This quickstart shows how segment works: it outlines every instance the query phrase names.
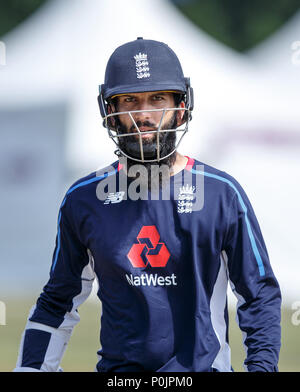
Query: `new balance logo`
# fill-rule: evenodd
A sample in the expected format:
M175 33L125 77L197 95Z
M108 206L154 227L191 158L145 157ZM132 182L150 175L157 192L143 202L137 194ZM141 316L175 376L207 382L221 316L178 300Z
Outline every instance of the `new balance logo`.
M121 192L109 193L109 194L103 204L108 204L113 203L111 204L120 203L122 201L125 193L124 191L119 191Z

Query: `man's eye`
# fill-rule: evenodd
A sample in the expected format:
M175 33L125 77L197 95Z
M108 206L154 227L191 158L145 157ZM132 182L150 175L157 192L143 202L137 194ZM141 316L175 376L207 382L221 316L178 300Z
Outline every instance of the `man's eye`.
M160 101L164 99L162 96L154 96L153 99L157 101Z
M129 103L130 102L134 102L134 98L132 97L126 97L125 99L124 97L124 102Z

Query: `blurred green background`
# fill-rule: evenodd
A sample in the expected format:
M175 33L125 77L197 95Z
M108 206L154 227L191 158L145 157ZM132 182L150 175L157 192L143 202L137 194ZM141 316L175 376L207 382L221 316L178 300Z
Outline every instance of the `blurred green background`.
M221 42L237 51L242 52L250 49L273 33L287 21L300 7L299 0L242 0L173 0L173 3L197 26Z
M242 52L248 50L273 33L287 21L300 7L299 0L203 0L169 0L188 18L196 25L216 39L237 51ZM2 36L23 21L42 5L52 0L11 0L8 2L0 2L0 37Z
M176 7L197 26L221 42L239 52L245 52L273 33L289 19L300 7L299 0L275 0L271 1L251 0L172 0ZM101 304L89 299L79 310L81 321L75 329L62 363L63 371L93 371L97 360L96 352L99 348L99 339ZM6 325L0 325L0 371L11 371L16 363L19 344L29 310L39 293L36 293L36 297L20 298L5 298L2 293L1 300L6 304ZM279 371L300 371L300 342L299 335L300 327L292 324L291 319L293 310L289 308L282 308L282 346L279 365ZM11 31L19 24L24 21L41 6L49 0L12 0L0 3L0 37ZM230 311L230 341L232 352L232 365L235 371L244 371L243 364L245 356L242 344L242 337L235 321L235 313ZM180 35L180 25L177 31Z
M74 329L73 334L69 343L61 365L65 372L93 372L97 361L97 351L100 347L99 338L101 307L100 302L93 298L84 303L79 309L81 319L78 325ZM32 296L25 299L6 299L6 325L0 325L1 346L0 355L0 372L8 372L12 371L16 363L21 335L25 326L28 313L35 300ZM300 366L299 355L300 349L300 341L299 336L300 326L295 326L291 321L293 310L287 308L283 308L282 313L282 347L280 355L279 367L279 371L284 372L300 372ZM242 342L242 336L235 320L235 311L230 310L230 328L229 335L232 357L232 366L236 372L244 372L243 363L245 358L245 354Z

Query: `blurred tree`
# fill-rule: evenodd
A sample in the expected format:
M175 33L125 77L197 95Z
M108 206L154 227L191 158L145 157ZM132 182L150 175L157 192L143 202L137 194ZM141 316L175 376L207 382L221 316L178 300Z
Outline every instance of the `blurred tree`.
M300 9L300 4L299 0L169 0L185 15L199 27L206 32L215 38L238 51L244 51L249 49L274 32L288 20L296 11ZM50 0L14 0L6 1L2 0L0 3L0 37L10 31L29 16L44 3Z
M12 0L6 1L2 0L0 3L0 38L15 27L33 13L40 6L48 0Z
M300 9L300 4L299 0L169 0L174 3L179 10L204 31L208 33L221 42L229 46L238 51L246 51L273 33L289 19L294 13Z

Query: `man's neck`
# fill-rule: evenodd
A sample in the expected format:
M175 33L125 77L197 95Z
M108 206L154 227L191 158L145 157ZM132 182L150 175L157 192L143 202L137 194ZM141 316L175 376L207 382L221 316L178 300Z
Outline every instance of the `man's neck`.
M188 160L188 158L177 152L176 153L176 158L174 163L170 168L170 176L174 176L175 175L181 171L186 167ZM125 167L124 165L122 166L124 171L127 173L127 168L125 163ZM136 164L142 164L140 163L136 162L138 163ZM121 161L120 163L122 163Z
M171 168L171 176L173 176L175 175L181 171L186 167L188 160L188 158L184 156L177 152L176 153L176 159L172 167Z

